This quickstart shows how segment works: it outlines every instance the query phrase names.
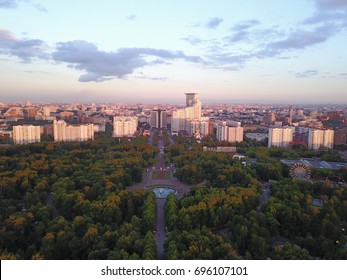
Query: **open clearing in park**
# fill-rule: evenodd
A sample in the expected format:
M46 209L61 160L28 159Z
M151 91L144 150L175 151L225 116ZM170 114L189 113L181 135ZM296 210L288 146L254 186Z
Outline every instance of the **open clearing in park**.
M155 180L166 180L170 179L170 172L165 170L163 171L153 171L152 174L152 179Z

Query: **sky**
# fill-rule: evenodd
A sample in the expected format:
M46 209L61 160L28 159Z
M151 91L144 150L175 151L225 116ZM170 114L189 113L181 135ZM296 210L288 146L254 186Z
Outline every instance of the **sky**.
M267 0L174 0L130 0L126 1L110 0L0 0L0 102L22 101L63 102L184 103L184 92L198 92L203 103L212 103L343 104L347 104L347 0L293 0L289 1Z

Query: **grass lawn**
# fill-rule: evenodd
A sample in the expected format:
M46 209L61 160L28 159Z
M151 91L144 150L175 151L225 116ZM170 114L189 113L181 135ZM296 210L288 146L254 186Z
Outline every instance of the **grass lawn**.
M168 171L153 171L152 174L152 179L155 180L165 180L170 179L170 172Z

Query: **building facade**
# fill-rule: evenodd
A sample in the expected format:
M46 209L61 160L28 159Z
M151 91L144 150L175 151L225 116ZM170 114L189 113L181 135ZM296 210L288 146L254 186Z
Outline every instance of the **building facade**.
M236 127L227 126L226 123L227 122L222 122L218 124L217 127L216 137L218 141L225 141L233 143L236 142L242 142L243 140L243 128L238 126Z
M26 144L40 142L41 142L41 135L40 126L26 125L20 125L18 126L14 126L13 129L13 138L14 144L21 144L19 145Z
M138 122L138 118L136 117L122 116L116 116L118 117L114 117L113 130L113 137L121 137L125 136L126 137L130 137L134 135L137 130Z
M158 109L159 110L155 110L151 111L151 123L150 123L152 128L167 128L167 112L166 110L162 110Z
M171 126L171 131L190 130L190 128L188 128L189 123L187 122L190 120L200 121L201 120L202 110L202 104L198 98L198 93L186 93L186 108L172 111Z
M61 120L57 121L54 121L53 126L54 141L57 142L68 142L75 141L80 142L90 140L94 140L94 125L92 124L72 125L68 125L65 121Z
M269 138L268 147L288 147L293 140L293 129L291 128L269 128L269 133L268 140Z
M310 129L308 135L308 148L316 150L323 148L331 149L333 148L334 140L334 131L329 129L328 130L314 129Z

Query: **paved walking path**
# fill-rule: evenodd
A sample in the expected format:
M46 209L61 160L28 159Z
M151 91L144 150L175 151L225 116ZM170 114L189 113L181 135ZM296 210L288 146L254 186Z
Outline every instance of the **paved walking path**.
M160 186L166 186L174 189L177 191L176 196L181 199L185 194L189 192L190 186L183 183L173 176L175 168L172 166L166 166L164 159L164 145L162 137L160 137L158 143L159 155L158 153L157 161L155 164L146 170L144 170L142 182L136 185L134 185L128 188L130 190L137 190L135 189L147 190L157 185ZM154 236L156 242L157 250L157 259L163 259L164 255L164 244L166 239L165 216L165 206L166 198L157 198L156 201L157 205L156 212L156 228ZM152 176L153 171L160 171L162 170L166 170L170 172L170 178L161 180L153 179ZM151 145L151 139L150 142Z
M166 239L165 220L165 206L166 198L157 198L157 209L156 216L157 214L156 221L156 230L155 237L157 248L157 258L159 259L163 259L164 255L164 244Z

